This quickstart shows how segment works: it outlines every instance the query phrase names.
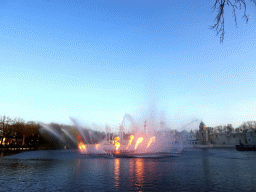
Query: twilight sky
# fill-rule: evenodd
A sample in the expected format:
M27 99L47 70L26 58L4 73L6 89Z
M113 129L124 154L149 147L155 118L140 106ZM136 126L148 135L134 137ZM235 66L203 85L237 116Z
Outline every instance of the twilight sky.
M256 120L256 68L255 64L256 52L256 7L250 2L247 7L247 13L250 19L247 26L242 18L242 11L237 12L238 28L236 28L231 8L227 9L225 13L225 37L223 45L219 43L219 38L214 31L208 28L213 25L217 13L211 11L215 0L146 0L132 0L126 1L110 0L0 0L0 88L0 115L22 118L26 121L41 121L47 123L54 122L66 124L72 124L68 116L76 117L85 124L96 124L104 127L106 122L115 129L122 121L124 114L129 113L137 122L142 122L152 109L157 119L165 119L171 128L179 128L183 125L195 119L202 119L208 127L232 123L235 128L245 121Z

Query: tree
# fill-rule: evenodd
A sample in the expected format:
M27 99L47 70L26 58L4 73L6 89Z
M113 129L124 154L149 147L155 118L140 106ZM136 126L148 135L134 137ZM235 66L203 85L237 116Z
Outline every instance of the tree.
M216 128L218 132L219 133L223 133L223 126L221 125L217 126L216 127Z
M228 124L226 128L228 132L229 130L230 133L234 131L234 129L232 125L233 124Z
M1 145L3 143L3 139L7 134L7 130L8 126L12 121L12 120L9 116L3 115L5 116L1 116L0 119L0 125L1 123L3 133L1 139Z
M214 12L217 8L217 13L218 11L216 18L215 17L216 23L212 26L209 28L217 31L217 36L220 32L220 43L223 43L225 33L224 24L224 11L227 6L231 6L233 10L234 11L232 11L236 26L237 28L236 10L241 10L243 6L244 13L243 17L246 21L246 25L247 24L249 19L247 14L246 13L246 4L245 0L216 0L214 6L212 7ZM248 0L254 3L256 7L256 0Z
M240 131L241 133L240 128L236 128L235 131L235 133L240 133Z

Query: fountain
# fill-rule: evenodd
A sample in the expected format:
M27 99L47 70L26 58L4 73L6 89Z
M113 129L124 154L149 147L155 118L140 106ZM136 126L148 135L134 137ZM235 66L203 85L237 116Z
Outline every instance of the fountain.
M120 130L124 130L124 123L125 119L131 122L131 128L132 132L129 136L129 139L123 139L123 134L119 133L119 137L115 137L113 141L112 140L112 145L104 145L103 149L107 152L112 154L116 157L158 157L171 156L175 156L181 152L182 150L181 142L177 141L180 139L175 138L175 135L171 133L171 131L162 130L156 131L157 129L154 127L157 125L152 123L150 127L145 120L144 126L137 124L129 114L125 114L123 118L122 124Z
M78 121L73 118L70 118L76 128L77 133L75 134L64 128L51 125L46 125L42 124L42 128L52 134L56 139L60 141L66 145L67 139L74 145L76 145L80 152L85 155L107 156L110 157L154 157L175 156L182 151L181 139L174 134L170 131L162 130L156 131L156 123L149 125L145 121L143 126L137 124L134 120L129 114L125 114L122 121L121 125L119 127L119 135L116 135L113 139L113 133L111 138L110 128L107 124L105 138L103 138L94 131L88 128L83 127ZM132 123L130 129L132 133L126 134L124 132L124 127L125 119ZM124 133L127 136L124 139Z

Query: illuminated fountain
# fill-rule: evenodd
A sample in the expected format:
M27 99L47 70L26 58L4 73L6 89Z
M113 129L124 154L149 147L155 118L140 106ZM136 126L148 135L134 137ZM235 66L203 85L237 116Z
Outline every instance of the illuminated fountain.
M171 131L162 130L156 131L156 123L148 126L145 120L144 126L137 125L130 115L126 114L123 119L122 123L119 127L119 133L113 139L113 133L111 139L111 131L108 125L106 127L106 137L104 138L99 137L93 130L83 127L74 118L70 118L77 130L77 134L72 133L66 129L62 128L58 129L46 125L42 125L42 127L62 142L65 143L66 137L74 144L82 154L87 155L91 155L113 157L154 157L175 156L182 151L182 146L178 143L180 143L179 138L174 135ZM132 133L126 134L126 138L124 139L124 118L131 122L131 129Z
M120 130L123 129L119 133L119 137L115 137L113 141L112 145L108 144L104 145L103 149L107 152L112 154L116 157L158 157L171 156L175 156L181 152L182 150L181 146L177 144L177 138L175 138L173 134L169 131L159 130L161 131L154 131L157 129L149 130L145 120L144 127L143 133L141 130L143 127L139 125L136 125L134 121L131 116L127 114L123 117L128 119L131 123L131 128L132 132L129 136L129 139L123 139L123 134L121 134L123 131L124 125L124 120L122 121L122 125L120 126Z

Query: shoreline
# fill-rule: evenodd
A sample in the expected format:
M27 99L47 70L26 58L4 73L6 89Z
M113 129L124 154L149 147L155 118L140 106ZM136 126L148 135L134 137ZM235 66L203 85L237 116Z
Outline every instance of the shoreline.
M212 144L208 145L195 145L191 148L236 148L236 145L215 145Z

